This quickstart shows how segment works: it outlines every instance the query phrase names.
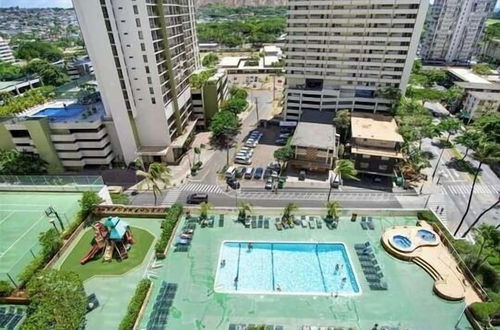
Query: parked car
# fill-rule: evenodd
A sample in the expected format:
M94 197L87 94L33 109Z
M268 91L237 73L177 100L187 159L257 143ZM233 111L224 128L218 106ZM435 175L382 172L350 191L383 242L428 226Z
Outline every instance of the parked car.
M208 195L205 193L197 193L193 194L190 194L187 198L186 203L189 204L199 204L204 202L208 202Z
M226 171L225 173L225 177L226 179L231 178L233 178L235 174L236 168L234 166L230 166Z
M275 171L279 172L281 168L279 167L281 167L279 163L277 162L272 162L267 166L270 168L274 171Z
M300 170L302 171L299 171L298 179L301 181L304 181L306 177L306 171L304 170Z
M276 145L278 145L283 146L287 144L288 139L284 138L279 138L275 140Z
M237 168L235 172L235 177L238 178L242 178L245 172L246 168L245 166L241 166L237 167Z
M229 179L227 179L226 182L232 189L239 189L240 187L240 182L238 180L231 178Z
M255 148L257 146L258 142L257 140L249 139L248 139L245 144L246 148L247 147Z
M273 186L273 180L270 178L268 178L267 182L266 180L265 189L267 190L271 190Z
M271 177L272 169L270 167L266 167L266 168L263 175L263 179L266 180L270 177Z
M246 179L251 179L253 175L254 169L251 167L247 167L245 172L244 177Z
M280 134L279 137L279 138L288 139L291 135L291 133L282 133L284 134Z
M254 175L254 179L261 179L264 171L265 170L261 167L257 167L255 170Z
M248 157L235 157L234 163L235 162L237 164L250 165L252 163L252 159Z

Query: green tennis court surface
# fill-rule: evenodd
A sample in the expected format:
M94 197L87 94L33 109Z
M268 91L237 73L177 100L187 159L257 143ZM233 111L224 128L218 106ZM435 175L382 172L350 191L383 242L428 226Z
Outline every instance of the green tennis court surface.
M23 269L40 251L38 240L39 233L43 232L52 227L50 220L45 214L45 210L51 205L58 214L66 227L74 218L79 208L78 201L81 197L81 193L71 193L7 192L0 192L0 280L4 280L8 279L8 275L16 281L19 274ZM55 225L59 226L57 220Z

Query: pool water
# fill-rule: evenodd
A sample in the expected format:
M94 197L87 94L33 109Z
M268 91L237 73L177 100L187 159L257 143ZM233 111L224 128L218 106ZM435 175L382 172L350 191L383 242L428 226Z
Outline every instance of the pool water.
M41 117L49 117L64 118L68 118L73 117L78 115L84 110L84 106L69 106L65 108L46 108L36 113L34 116Z
M424 229L420 229L419 231L418 229L418 236L423 240L424 240L428 242L435 242L436 240L436 238L435 234L430 231Z
M395 246L398 247L406 249L411 247L412 243L411 243L410 239L405 236L399 235L395 235L392 239Z
M214 289L218 292L237 293L284 293L307 294L352 294L359 293L360 289L344 244L338 243L293 243L253 242L250 250L247 242L224 242L221 247Z

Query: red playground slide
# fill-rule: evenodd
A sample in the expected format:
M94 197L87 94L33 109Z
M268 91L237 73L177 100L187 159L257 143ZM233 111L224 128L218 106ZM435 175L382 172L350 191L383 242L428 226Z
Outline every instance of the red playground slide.
M80 261L80 262L82 265L84 264L93 258L101 249L97 244L93 244L91 249Z

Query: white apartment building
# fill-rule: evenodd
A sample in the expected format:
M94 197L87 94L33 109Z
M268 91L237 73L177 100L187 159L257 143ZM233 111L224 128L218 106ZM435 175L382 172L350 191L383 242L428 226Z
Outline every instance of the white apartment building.
M0 61L11 63L15 62L15 58L14 57L11 49L7 41L0 37Z
M421 57L423 61L427 63L444 64L468 64L478 50L478 43L485 25L485 21L492 12L496 4L496 0L434 0L433 6L432 4L426 21L425 34L422 41Z
M132 1L112 0L73 0L74 6L90 58L92 62L106 112L114 121L124 162L128 163L139 157L146 161L174 162L183 153L187 139L196 125L191 119L192 106L189 84L189 78L193 71L200 66L195 25L193 0L136 0Z
M285 114L285 120L304 120L305 115L315 117L311 121L329 121L337 109L376 111L386 111L390 109L391 100L385 98L376 92L390 88L398 88L404 93L409 77L416 52L428 5L428 0L340 0L332 1L310 0L289 0L288 5L288 13L287 38L285 47L287 84Z

